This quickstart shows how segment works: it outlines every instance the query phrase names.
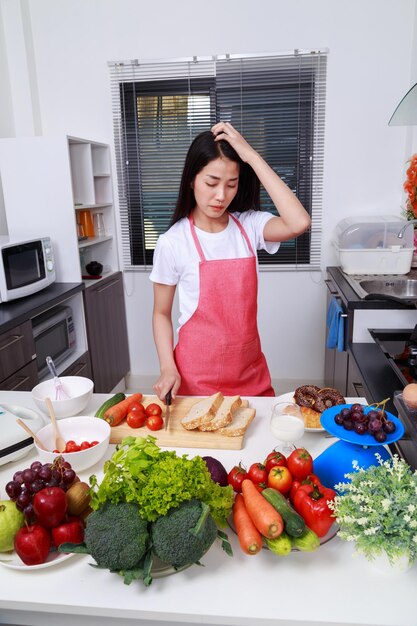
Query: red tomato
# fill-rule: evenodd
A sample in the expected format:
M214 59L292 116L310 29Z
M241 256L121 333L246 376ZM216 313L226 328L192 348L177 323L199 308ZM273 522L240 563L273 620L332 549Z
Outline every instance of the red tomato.
M127 420L127 424L132 428L139 428L144 426L146 422L147 419L146 414L136 410L137 411L130 411L128 412L126 420Z
M76 442L72 440L68 440L70 441L67 441L66 446L64 452L70 453L73 452L77 452L81 450L81 449L80 445L76 444Z
M89 449L91 446L90 442L84 441L80 444L80 449L82 450Z
M249 479L256 484L265 483L267 479L268 473L265 466L261 463L253 463L250 467L248 471L248 475Z
M145 409L144 405L140 402L139 402L135 401L137 402L132 402L132 403L129 408L129 413L132 412L140 412L145 414Z
M162 410L161 406L155 403L151 403L146 407L145 412L148 417L153 416L161 416L162 412Z
M287 461L288 467L293 477L299 480L304 480L312 472L313 466L313 460L311 456L308 451L304 448L296 448L288 457Z
M148 416L146 420L146 424L147 428L153 431L155 431L161 429L164 423L164 421L161 415L157 415L152 415Z
M92 447L99 444L99 441L95 441L97 440L93 441L90 443L90 447Z
M233 487L234 491L240 493L242 489L241 485L243 481L248 477L246 470L240 463L238 466L234 466L228 474L228 483Z
M280 452L275 450L269 453L264 463L266 467L268 473L273 467L278 466L282 466L287 467L287 460L285 456Z
M274 488L284 494L286 494L290 491L293 479L289 470L287 467L280 466L276 466L271 469L268 475L268 482L267 480L268 487Z

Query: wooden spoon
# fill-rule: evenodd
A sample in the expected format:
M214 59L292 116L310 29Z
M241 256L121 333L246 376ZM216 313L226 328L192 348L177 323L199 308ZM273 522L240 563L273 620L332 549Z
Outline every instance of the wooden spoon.
M48 451L44 444L41 441L37 436L19 417L16 421L34 440L40 449L45 450L43 451Z
M45 401L54 431L55 447L59 452L63 452L65 450L66 444L65 440L62 437L59 431L54 410L50 398L46 396Z

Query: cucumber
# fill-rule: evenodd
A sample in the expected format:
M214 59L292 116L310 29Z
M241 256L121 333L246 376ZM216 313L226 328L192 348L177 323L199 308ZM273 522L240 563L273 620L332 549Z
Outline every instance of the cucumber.
M273 539L264 538L266 544L269 550L276 554L280 556L285 556L289 554L292 550L292 546L291 539L285 531L283 531L280 536Z
M115 405L124 400L126 396L125 395L124 393L119 392L114 395L103 403L95 413L95 417L102 418L103 420L105 412L111 407Z
M271 488L265 488L261 493L265 498L282 516L286 533L292 537L300 537L305 532L306 526L303 519L290 505L284 495L275 489Z
M319 538L311 529L306 526L306 530L301 536L297 537L291 537L291 542L293 547L301 551L305 551L310 552L314 551L320 546L320 542Z

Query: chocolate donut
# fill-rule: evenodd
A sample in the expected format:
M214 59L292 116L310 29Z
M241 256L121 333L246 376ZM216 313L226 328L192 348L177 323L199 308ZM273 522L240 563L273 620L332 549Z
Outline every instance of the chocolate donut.
M323 388L318 391L318 397L314 406L315 410L322 412L328 408L341 404L345 404L345 399L341 393L337 390L333 388Z
M312 408L316 409L315 405L318 399L318 393L321 389L315 385L305 385L297 388L294 392L294 400L299 406L303 406L308 408Z

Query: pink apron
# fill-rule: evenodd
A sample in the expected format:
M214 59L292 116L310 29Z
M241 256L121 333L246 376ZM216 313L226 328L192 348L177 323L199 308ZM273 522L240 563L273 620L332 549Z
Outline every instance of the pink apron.
M197 308L189 320L181 327L174 356L182 381L178 394L190 396L203 395L211 395L219 391L226 395L261 396L275 396L266 360L261 350L257 324L257 277L256 258L247 234L240 223L234 216L230 215L239 228L251 253L251 257L216 260L206 260L196 233L192 217L189 218L191 233L200 257L199 272L199 299Z

